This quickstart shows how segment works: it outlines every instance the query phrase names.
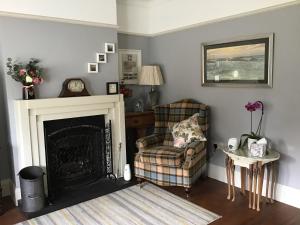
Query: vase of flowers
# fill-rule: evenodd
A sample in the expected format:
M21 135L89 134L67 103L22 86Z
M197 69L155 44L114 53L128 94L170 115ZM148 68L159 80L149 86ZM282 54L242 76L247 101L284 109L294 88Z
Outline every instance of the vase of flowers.
M6 65L8 69L7 75L11 76L14 80L21 83L23 87L22 86L23 98L24 100L33 99L35 98L35 91L34 87L43 83L43 78L44 72L43 74L43 69L38 66L39 62L41 62L37 59L30 59L30 60L27 64L15 62L14 61L13 63L11 58L7 58L7 63Z
M256 101L252 103L250 102L248 102L245 106L246 109L249 113L250 111L250 134L245 134L241 135L240 142L240 147L244 148L247 143L248 145L249 150L250 148L252 143L253 143L262 138L261 135L261 131L262 121L264 113L264 106L262 102L260 101ZM258 111L256 110L261 110L261 113L257 128L255 132L254 133L253 126L253 112Z

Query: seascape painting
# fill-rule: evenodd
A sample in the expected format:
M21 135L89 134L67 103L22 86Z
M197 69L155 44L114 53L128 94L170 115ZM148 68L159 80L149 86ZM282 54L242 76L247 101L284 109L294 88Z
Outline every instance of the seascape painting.
M221 43L215 43L203 45L203 64L202 79L204 86L217 86L213 84L240 84L253 85L257 84L269 86L270 84L270 61L272 57L270 55L271 51L270 50L271 46L269 36L264 38L252 39Z

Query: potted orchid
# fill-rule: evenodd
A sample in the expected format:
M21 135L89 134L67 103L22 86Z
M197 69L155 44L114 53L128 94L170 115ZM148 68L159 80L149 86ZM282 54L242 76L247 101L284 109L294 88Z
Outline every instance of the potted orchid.
M15 81L20 82L23 86L23 99L34 99L35 95L34 86L38 85L43 83L43 76L44 74L43 69L38 66L38 65L40 61L37 59L30 59L30 60L27 64L19 63L15 62L13 63L11 58L9 58L8 57L6 66L8 67L7 75L11 76Z
M241 135L240 142L240 147L244 147L248 142L248 147L255 141L256 141L262 138L261 135L261 131L262 121L264 113L264 106L262 102L260 101L259 101L252 102L254 103L248 102L245 106L246 110L250 112L250 134L245 134ZM259 121L257 128L255 132L253 130L253 112L257 111L255 110L261 110L261 113Z

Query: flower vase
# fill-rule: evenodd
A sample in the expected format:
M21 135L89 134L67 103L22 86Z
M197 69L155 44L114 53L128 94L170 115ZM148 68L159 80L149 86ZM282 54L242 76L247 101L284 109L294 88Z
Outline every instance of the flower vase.
M257 139L249 138L248 139L248 150L252 149L251 148L251 145L257 141Z
M26 100L35 99L35 94L34 85L25 86L25 84L22 89L23 95L23 100Z

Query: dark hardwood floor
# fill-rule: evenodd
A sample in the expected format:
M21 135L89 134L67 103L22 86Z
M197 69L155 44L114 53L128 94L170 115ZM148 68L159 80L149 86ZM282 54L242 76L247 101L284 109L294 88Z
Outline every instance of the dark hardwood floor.
M207 179L198 181L194 186L190 195L189 200L194 203L204 208L214 212L222 216L223 217L210 225L300 225L300 209L295 208L282 203L276 202L273 204L269 204L263 203L261 212L253 211L255 210L248 209L248 199L237 192L237 197L235 202L228 201L226 198L226 184L220 182L212 179L207 178ZM9 198L4 198L4 205L8 210L4 215L0 216L0 225L10 225L24 220L25 218L23 214L16 208L13 205ZM181 197L186 198L183 188L175 187L166 187L165 189Z

